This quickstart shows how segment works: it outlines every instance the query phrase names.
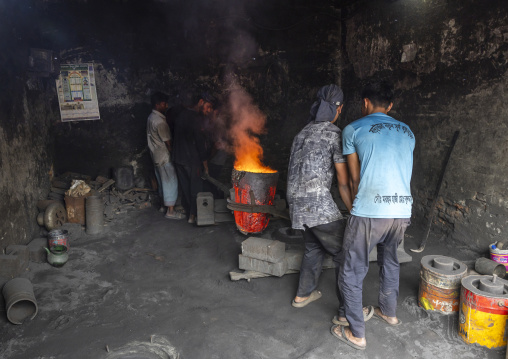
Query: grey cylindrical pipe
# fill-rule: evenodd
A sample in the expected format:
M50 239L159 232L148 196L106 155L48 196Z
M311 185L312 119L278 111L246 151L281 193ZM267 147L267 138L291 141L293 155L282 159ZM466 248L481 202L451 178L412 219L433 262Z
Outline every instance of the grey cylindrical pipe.
M86 198L86 233L92 235L101 233L103 229L104 221L104 206L102 198L100 195L94 195Z
M506 272L506 268L504 265L489 259L483 257L477 259L475 263L475 271L483 275L496 275L500 278L504 278Z
M12 324L23 324L24 321L28 319L32 319L37 315L38 309L37 303L34 295L32 282L25 278L14 278L5 284L2 291L5 301L6 306L7 318Z

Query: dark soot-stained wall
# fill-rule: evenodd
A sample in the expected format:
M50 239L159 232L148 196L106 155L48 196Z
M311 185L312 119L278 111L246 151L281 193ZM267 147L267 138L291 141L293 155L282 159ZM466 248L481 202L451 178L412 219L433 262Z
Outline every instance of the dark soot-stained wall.
M29 9L25 11L7 2L0 2L0 38L2 51L0 53L0 226L0 254L7 244L20 243L27 243L38 230L36 221L37 211L35 204L37 200L47 195L53 162L52 145L52 125L58 118L58 108L55 95L54 82L44 78L31 77L26 73L30 47L38 47L40 35L27 26L35 16L34 11Z
M439 199L434 228L452 236L456 243L485 251L489 243L506 239L508 205L507 178L507 142L508 138L506 118L508 111L507 79L508 61L508 8L505 1L407 1L373 2L368 6L353 5L344 10L344 40L343 47L346 65L342 84L348 94L346 114L340 125L345 125L359 116L358 94L363 83L373 77L389 78L395 82L398 98L394 105L393 116L409 124L416 136L412 185L414 198L413 221L422 223L429 210L448 149L455 130L460 134L450 159ZM411 59L410 51L403 52L407 44L415 49L414 60L402 62Z
M111 175L111 168L131 164L140 178L147 180L154 173L146 145L146 119L150 112L149 94L158 89L170 94L172 103L179 103L179 90L191 88L197 91L209 89L220 97L226 97L231 76L249 92L268 118L267 129L261 140L266 149L265 162L281 171L281 188L284 184L289 148L293 136L305 123L308 108L318 87L324 83L337 81L339 71L334 59L340 40L340 11L331 8L328 1L317 1L309 5L303 0L253 2L249 1L225 0L211 3L206 1L63 1L25 1L5 0L0 5L0 31L2 44L6 50L0 54L2 77L0 107L1 164L2 168L0 190L6 201L0 202L0 214L4 219L0 224L0 243L2 248L11 243L25 243L38 234L36 201L45 198L49 190L51 176L70 171L93 176L101 174ZM61 123L53 78L27 74L27 64L31 47L55 51L56 63L94 62L101 120ZM223 181L229 180L226 169Z
M6 49L0 56L2 77L0 102L1 172L0 193L7 200L0 204L0 244L26 243L37 231L35 202L47 195L52 169L57 175L69 171L91 175L110 174L110 169L122 165L133 165L139 177L148 180L153 170L146 146L145 125L150 110L149 95L154 89L169 92L172 103L177 103L180 90L191 87L197 90L209 89L226 99L231 77L244 87L267 117L267 131L261 138L267 164L280 171L279 188L285 188L286 170L292 138L306 123L309 108L319 87L329 83L338 83L345 89L346 103L340 122L341 128L360 116L358 92L366 81L376 77L390 78L396 85L398 97L392 115L410 125L417 139L413 180L414 223L425 222L448 146L455 130L461 132L446 175L434 228L448 234L460 243L479 248L504 236L508 203L505 188L505 149L506 77L508 45L507 11L503 1L490 1L487 8L484 1L315 1L311 3L303 0L255 1L222 0L213 3L192 1L3 1L0 5L1 14L0 35ZM26 66L30 48L52 49L62 63L95 62L101 121L60 123L53 78L28 76ZM222 180L227 181L227 169Z

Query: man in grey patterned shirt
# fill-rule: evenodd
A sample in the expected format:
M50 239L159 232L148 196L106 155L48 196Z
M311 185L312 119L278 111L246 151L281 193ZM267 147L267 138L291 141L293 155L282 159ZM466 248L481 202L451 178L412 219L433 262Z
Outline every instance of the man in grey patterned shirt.
M337 267L337 256L341 248L345 225L345 221L332 197L330 190L334 173L337 177L339 193L349 211L352 206L352 198L349 183L349 176L346 160L342 153L342 141L341 130L333 124L337 119L342 109L343 93L337 85L329 85L321 88L317 94L318 100L312 105L310 121L295 138L293 142L288 172L288 181L287 196L293 229L304 229L305 251L300 272L299 284L296 296L291 304L295 307L303 307L309 303L321 297L321 292L316 290L324 256L327 251L334 256L334 261ZM344 317L344 313L339 313L340 317ZM341 302L340 293L336 292Z

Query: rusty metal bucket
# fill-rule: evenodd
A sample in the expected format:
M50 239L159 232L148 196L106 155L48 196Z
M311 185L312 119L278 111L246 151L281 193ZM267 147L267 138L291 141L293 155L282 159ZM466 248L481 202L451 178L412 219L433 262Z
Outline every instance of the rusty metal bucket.
M70 223L76 223L84 225L85 223L85 196L79 197L65 196L64 200L65 200L66 209L67 213L67 221Z
M467 266L463 263L453 258L436 255L429 255L423 257L421 261L420 277L420 281L418 298L419 306L427 310L438 311L448 315L459 311L461 279L467 274Z

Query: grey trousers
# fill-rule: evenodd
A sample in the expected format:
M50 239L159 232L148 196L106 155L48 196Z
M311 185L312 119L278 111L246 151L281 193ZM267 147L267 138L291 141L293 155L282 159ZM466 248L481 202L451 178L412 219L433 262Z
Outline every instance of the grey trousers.
M317 288L318 282L322 269L322 265L324 257L327 252L332 255L336 268L336 277L338 272L338 260L341 249L346 223L346 219L342 219L336 221L310 228L307 226L303 234L305 245L305 250L300 271L299 285L297 292L297 296L302 297L307 297ZM341 301L340 293L336 291L340 303Z
M397 255L397 248L403 239L406 230L410 223L410 219L367 218L363 217L352 216L348 219L344 237L343 248L339 257L338 285L344 301L339 304L344 307L339 309L339 314L343 309L354 337L365 338L365 324L363 316L362 292L363 282L369 267L369 253L376 245L378 250L377 262L379 266L379 278L380 284L378 298L379 306L383 314L392 317L396 316L396 309L399 290L399 279L400 267Z

